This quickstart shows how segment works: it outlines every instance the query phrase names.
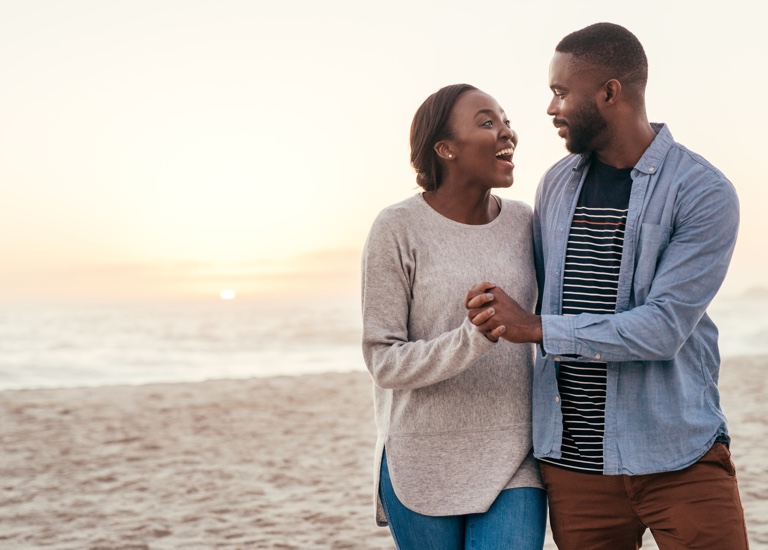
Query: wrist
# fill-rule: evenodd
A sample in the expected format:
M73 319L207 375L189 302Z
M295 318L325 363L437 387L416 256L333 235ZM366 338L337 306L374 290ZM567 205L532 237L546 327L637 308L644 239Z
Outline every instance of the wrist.
M541 317L537 315L531 315L530 320L530 329L528 342L538 344L543 344L543 330L542 326Z

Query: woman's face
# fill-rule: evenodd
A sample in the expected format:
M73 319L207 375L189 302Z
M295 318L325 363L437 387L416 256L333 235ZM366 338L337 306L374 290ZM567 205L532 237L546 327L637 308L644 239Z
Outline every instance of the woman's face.
M456 102L451 113L450 122L454 137L448 141L453 157L448 159L448 169L460 176L487 188L510 187L514 182L512 157L518 141L517 135L510 127L510 123L504 112L494 98L478 90L472 90L462 94Z

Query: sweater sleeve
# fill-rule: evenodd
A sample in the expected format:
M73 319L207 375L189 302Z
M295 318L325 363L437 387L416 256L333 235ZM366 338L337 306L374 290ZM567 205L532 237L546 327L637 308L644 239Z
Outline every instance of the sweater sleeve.
M431 385L453 377L466 370L479 358L495 345L476 329L466 317L457 327L433 338L410 341L408 327L409 317L412 313L412 283L416 272L415 267L416 255L409 245L403 226L393 217L380 215L374 223L364 249L362 264L363 354L368 369L376 385L385 389L409 390ZM452 307L452 304L443 303L443 307ZM441 302L436 302L434 307L441 307Z

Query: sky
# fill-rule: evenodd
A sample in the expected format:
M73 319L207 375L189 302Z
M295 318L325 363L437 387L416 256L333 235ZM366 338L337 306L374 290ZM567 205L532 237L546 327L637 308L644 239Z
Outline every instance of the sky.
M515 185L497 194L531 204L541 174L567 152L545 112L550 99L548 67L556 43L568 33L600 20L623 24L640 38L649 57L648 111L650 120L668 123L674 137L721 169L737 188L743 210L739 241L723 293L737 294L765 284L766 256L761 238L768 233L761 118L768 82L763 24L748 2L650 1L639 4L585 0L485 1L299 1L291 2L176 0L90 1L0 0L0 289L0 302L218 298L221 289L233 289L240 299L292 295L359 295L359 258L371 223L381 209L418 192L409 162L408 134L413 113L426 97L444 85L467 81L494 96L505 110L521 140L515 155Z

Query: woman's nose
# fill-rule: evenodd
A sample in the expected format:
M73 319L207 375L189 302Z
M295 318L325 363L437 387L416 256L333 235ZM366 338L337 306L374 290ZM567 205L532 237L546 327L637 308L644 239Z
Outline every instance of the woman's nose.
M511 140L516 147L518 140L518 136L516 132L512 129L506 126L504 126L502 131L500 132L499 139L504 141Z

